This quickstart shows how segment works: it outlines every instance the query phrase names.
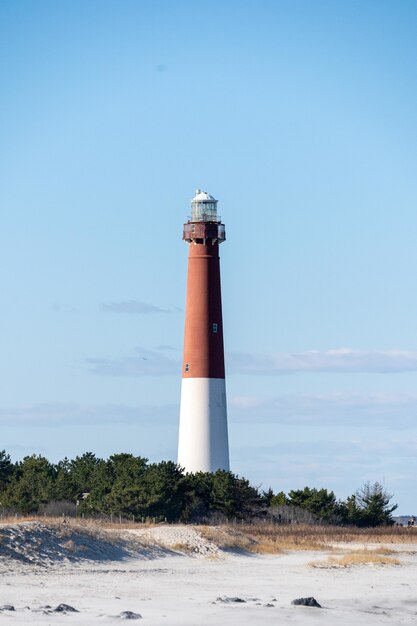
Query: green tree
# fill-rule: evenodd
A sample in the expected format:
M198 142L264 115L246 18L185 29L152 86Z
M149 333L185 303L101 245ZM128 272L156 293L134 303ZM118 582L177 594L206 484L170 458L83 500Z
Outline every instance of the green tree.
M213 484L211 496L210 508L214 511L218 511L222 513L229 519L236 517L242 519L252 514L260 508L262 503L262 499L257 489L251 486L248 480L239 477L229 472L219 470L213 474Z
M275 494L274 494L270 500L270 502L269 506L272 507L280 506L285 505L288 503L286 495L283 491L282 491Z
M0 453L0 492L5 488L10 481L13 473L14 468L9 454L8 455L4 449Z
M67 457L57 463L54 468L55 470L54 475L55 473L52 489L53 495L53 499L57 501L70 501L74 502L77 498L77 490L71 475L71 463Z
M341 520L344 524L359 526L365 526L363 517L362 512L358 505L355 494L353 494L340 504L340 508Z
M24 458L21 462L17 464L16 470L5 492L5 505L15 509L23 513L30 513L37 512L40 506L50 501L52 497L53 489L53 484L55 472L54 467L45 457L33 455Z
M78 496L80 496L84 493L91 492L97 481L98 471L99 467L103 465L104 461L98 458L91 452L85 452L82 456L78 456L74 459L70 461L69 469L72 482Z
M330 521L336 516L340 514L340 506L333 491L330 492L323 488L318 490L315 488L306 487L302 490L293 490L288 493L288 504L304 508L323 520Z
M144 458L135 456L127 453L119 453L111 456L107 461L107 465L112 481L113 485L128 487L137 484L143 476L146 470L148 460Z
M148 500L141 483L147 468L147 459L124 453L111 455L107 462L107 476L110 488L102 501L102 506L105 512L115 514L141 516L147 508Z
M185 503L186 483L180 467L172 461L164 461L157 464L150 465L145 473L141 483L145 492L148 496L148 503L147 514L150 516L161 516L165 517L170 521L177 521L180 517Z
M127 460L129 466L134 470L133 474L123 472L115 481L110 492L106 496L103 503L106 511L118 514L162 518L166 518L170 521L177 521L180 517L184 506L186 489L184 477L179 467L171 461L145 466L146 460L139 457L132 459L123 459L123 466Z
M214 479L214 474L207 472L198 472L194 474L188 474L184 477L185 487L185 491L184 504L182 512L182 519L185 521L202 521L207 519L210 513L211 497Z
M367 482L355 493L355 502L360 512L361 522L367 526L392 525L394 521L391 514L398 508L398 504L390 505L393 495L387 492L383 486L378 482L373 483Z

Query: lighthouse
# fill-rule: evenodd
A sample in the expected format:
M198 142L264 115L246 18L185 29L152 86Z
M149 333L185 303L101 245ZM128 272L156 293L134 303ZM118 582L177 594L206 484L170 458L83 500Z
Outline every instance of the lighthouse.
M191 218L184 224L183 238L189 245L188 270L181 394L178 463L187 472L214 472L218 469L229 471L229 458L224 353L220 271L219 246L225 239L225 227L217 213L217 201L209 194L198 189L191 203Z

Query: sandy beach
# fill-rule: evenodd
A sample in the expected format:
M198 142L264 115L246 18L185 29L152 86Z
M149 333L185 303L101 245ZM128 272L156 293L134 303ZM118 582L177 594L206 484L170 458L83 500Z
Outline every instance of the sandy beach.
M88 625L117 623L125 619L156 625L172 626L270 624L387 624L414 624L417 616L417 551L414 543L376 544L335 544L324 550L298 550L269 555L224 550L201 535L198 529L180 526L101 532L99 537L82 530L51 528L36 521L1 527L0 560L0 606L7 607L0 610L0 624L38 624L44 626L59 624ZM345 565L339 563L347 554L387 554L380 562ZM322 608L295 606L291 601L303 597L314 597ZM62 603L77 610L55 611Z

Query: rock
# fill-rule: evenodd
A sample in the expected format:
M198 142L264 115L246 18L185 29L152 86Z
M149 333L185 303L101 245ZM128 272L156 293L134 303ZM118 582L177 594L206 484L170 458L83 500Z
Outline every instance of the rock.
M239 597L218 597L217 600L217 602L228 603L246 603L246 600L243 599Z
M290 603L294 605L299 605L311 607L322 608L321 606L314 597L307 597L305 598L301 598L295 599Z
M268 603L263 606L267 607L274 607L274 604L270 603Z
M0 611L6 611L4 610L11 611L15 611L15 610L14 606L6 604L7 605L0 606Z
M132 612L133 611L122 611L124 612L120 613L119 617L123 619L130 619L134 620L141 619L142 617L140 614Z
M78 610L71 606L64 603L60 603L54 610L54 612L58 612L62 613L67 612L79 612Z

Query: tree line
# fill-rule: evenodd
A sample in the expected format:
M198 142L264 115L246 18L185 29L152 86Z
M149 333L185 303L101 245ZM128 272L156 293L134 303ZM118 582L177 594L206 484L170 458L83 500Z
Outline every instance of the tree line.
M145 458L126 453L115 454L106 459L99 458L91 452L55 463L40 455L27 456L14 464L4 449L0 454L0 511L4 514L16 513L27 514L57 514L99 516L115 515L139 521L146 519L166 520L170 522L219 522L232 519L243 520L269 519L276 522L301 521L362 526L374 526L393 523L392 513L398 506L391 504L392 496L378 483L367 483L344 501L337 499L333 491L307 487L303 489L274 493L272 489L265 491L250 484L247 479L228 472L185 474L179 466L170 460L152 464ZM308 513L308 518L303 517L302 513Z

